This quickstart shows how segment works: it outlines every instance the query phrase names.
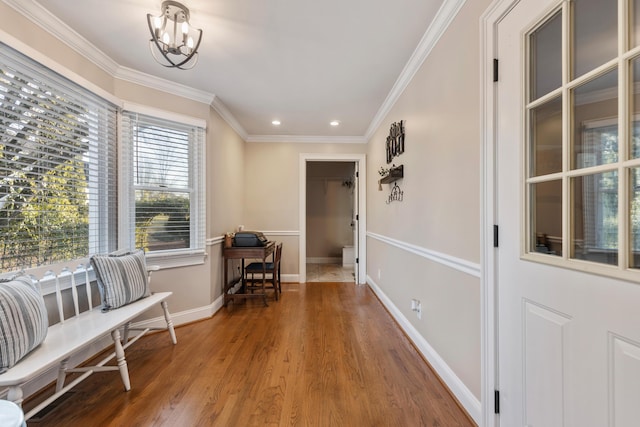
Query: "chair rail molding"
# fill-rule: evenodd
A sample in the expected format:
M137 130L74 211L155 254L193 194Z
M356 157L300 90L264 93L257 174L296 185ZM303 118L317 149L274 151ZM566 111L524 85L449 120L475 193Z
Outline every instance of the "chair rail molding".
M449 255L428 249L375 233L369 231L366 236L409 252L430 260L478 278L481 278L481 268L480 264L472 262Z

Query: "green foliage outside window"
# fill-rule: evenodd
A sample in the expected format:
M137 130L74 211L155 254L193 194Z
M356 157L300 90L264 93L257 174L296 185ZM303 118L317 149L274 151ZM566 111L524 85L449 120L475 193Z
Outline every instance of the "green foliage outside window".
M2 76L7 72L0 69L0 86L2 93L0 100L0 189L0 272L86 256L88 252L88 208L86 192L87 180L84 156L88 149L87 139L88 127L82 116L87 112L82 106L73 104L68 100L39 89L36 84L20 80L24 88L19 92L15 87L16 76L11 76L12 84Z

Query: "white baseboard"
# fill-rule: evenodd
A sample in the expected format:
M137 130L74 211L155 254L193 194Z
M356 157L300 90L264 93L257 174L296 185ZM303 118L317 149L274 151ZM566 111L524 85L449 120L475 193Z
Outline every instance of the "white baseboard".
M299 283L299 274L282 274L281 277L281 281L284 283Z
M400 326L418 349L431 365L465 409L478 425L480 425L481 415L482 410L481 403L447 364L435 350L385 294L370 276L367 276L367 283L392 315Z
M178 326L211 317L223 306L223 296L219 296L212 304L194 309L184 311L177 313L171 313L171 316L174 326ZM135 323L133 326L139 328L154 327L161 328L166 326L166 324L163 316L158 317Z

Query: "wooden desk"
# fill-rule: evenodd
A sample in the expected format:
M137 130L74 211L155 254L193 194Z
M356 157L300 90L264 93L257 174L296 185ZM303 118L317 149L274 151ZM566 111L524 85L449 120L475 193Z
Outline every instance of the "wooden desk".
M263 267L266 271L266 261L268 257L274 253L275 246L275 242L271 241L262 247L238 247L234 246L223 249L223 267L224 275L223 279L224 293L224 307L230 301L235 301L235 299L244 299L250 297L263 298L265 306L268 306L267 300L265 292L255 292L249 293L247 290L245 274L245 259L261 259L263 263ZM240 277L233 277L229 280L229 272L228 263L234 259L241 259L241 270ZM230 293L231 289L240 282L243 283L236 293ZM266 278L263 273L263 286L266 282Z

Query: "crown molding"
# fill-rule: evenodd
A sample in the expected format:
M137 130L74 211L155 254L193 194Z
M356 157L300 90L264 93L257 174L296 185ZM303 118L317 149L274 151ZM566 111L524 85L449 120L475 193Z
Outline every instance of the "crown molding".
M41 28L48 32L65 44L86 58L111 75L115 73L119 66L118 64L94 45L43 7L38 3L32 0L1 0Z
M249 136L241 124L237 120L220 99L220 98L215 95L210 103L211 107L215 110L230 127L246 142Z
M371 122L364 136L365 140L369 141L382 122L406 88L422 65L423 63L466 1L467 0L444 0L433 21L428 28L395 83L388 95Z
M206 104L210 104L216 95L165 79L148 74L126 67L119 67L113 75L115 78L167 93L176 95L199 102Z
M245 140L246 142L255 143L326 143L349 144L367 144L367 139L362 136L315 136L293 135L249 135Z

